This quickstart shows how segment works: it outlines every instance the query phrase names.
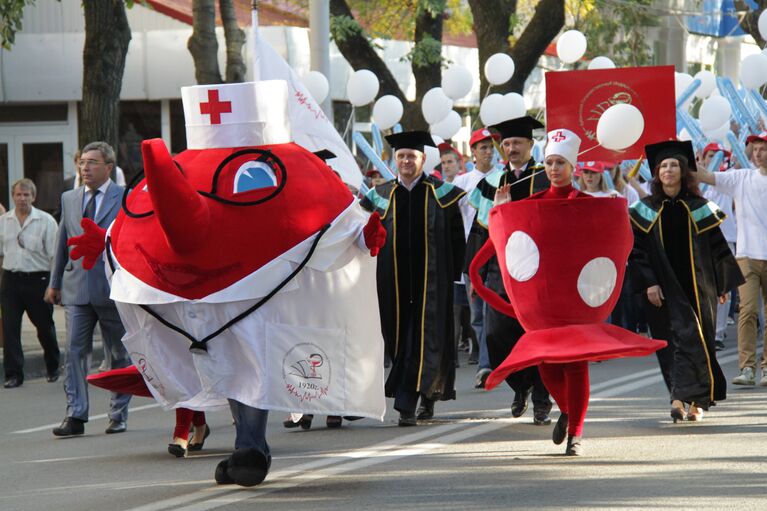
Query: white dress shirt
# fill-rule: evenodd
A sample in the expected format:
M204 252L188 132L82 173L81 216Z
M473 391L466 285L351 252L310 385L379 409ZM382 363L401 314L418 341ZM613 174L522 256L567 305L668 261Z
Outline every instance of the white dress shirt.
M21 226L15 208L0 216L0 254L3 258L2 270L14 272L50 272L55 252L57 225L53 217L49 214L36 208L32 207L30 213Z

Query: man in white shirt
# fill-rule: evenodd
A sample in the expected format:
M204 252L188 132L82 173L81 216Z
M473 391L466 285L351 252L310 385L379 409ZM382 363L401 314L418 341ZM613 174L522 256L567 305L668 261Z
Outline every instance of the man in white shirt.
M489 174L499 169L494 160L495 155L493 139L498 139L498 135L494 135L486 128L481 128L472 133L470 140L470 147L475 164L473 171L457 176L453 183L467 192L459 203L465 232L467 240L475 218L476 210L469 202L468 198L479 182ZM484 324L484 301L477 295L471 292L468 275L464 274L461 281L466 283L471 311L471 325L474 331L477 346L473 346L473 350L477 348L478 353L472 353L469 363L478 363L478 369L475 378L475 388L483 388L486 379L492 371L488 355Z
M48 381L55 382L59 376L60 354L53 317L53 306L44 302L43 297L48 286L51 266L54 257L57 225L52 216L32 206L36 196L36 185L29 179L21 179L12 185L14 209L0 216L0 256L2 260L3 276L0 292L0 301L3 317L5 388L16 388L24 382L23 364L24 360L21 342L21 322L25 311L36 328L38 340L43 349Z
M752 159L758 168L748 168L712 173L700 167L698 174L699 181L715 186L717 190L733 198L738 212L736 255L737 260L746 282L739 287L740 307L738 322L738 340L740 373L731 383L739 385L755 385L757 322L760 290L763 297L767 296L767 132L763 132L758 135L747 137L747 144L752 150ZM760 386L767 386L767 353L763 350L761 361L762 375Z

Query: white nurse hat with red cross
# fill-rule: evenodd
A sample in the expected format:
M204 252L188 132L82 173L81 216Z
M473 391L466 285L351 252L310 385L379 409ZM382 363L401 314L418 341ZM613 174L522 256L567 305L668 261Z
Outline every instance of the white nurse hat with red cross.
M267 81L182 87L181 92L186 124L187 149L197 149L243 147L286 143L292 140L288 111L288 93L287 82L280 80L265 80Z
M575 133L567 129L561 128L547 132L547 141L544 152L544 159L550 155L558 155L564 157L575 169L581 140Z

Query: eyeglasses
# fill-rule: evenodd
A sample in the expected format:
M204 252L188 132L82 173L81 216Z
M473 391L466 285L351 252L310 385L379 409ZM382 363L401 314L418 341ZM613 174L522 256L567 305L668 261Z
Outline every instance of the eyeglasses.
M78 162L78 166L82 168L86 167L87 166L91 166L103 164L107 163L105 161L87 160L79 160Z

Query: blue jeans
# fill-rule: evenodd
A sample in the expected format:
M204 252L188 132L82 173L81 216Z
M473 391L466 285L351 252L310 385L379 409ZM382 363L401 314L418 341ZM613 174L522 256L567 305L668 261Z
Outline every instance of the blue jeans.
M265 438L268 415L268 410L264 410L248 406L235 400L229 399L230 410L235 421L236 436L235 441L235 449L255 448L265 454L267 458L270 458L270 450Z
M87 421L89 412L88 384L86 380L90 367L93 344L93 334L96 324L99 324L105 349L110 356L110 367L114 369L126 367L132 363L122 341L125 331L115 306L69 305L65 307L67 326L67 342L64 387L67 399L67 416ZM112 392L110 402L109 419L126 421L128 413L128 404L131 398L131 394L120 394Z
M484 320L486 303L477 295L474 297L468 296L471 312L471 325L475 333L479 347L478 369L490 369L491 367L488 354ZM470 282L468 274L464 274L464 282ZM468 294L468 287L466 285Z

